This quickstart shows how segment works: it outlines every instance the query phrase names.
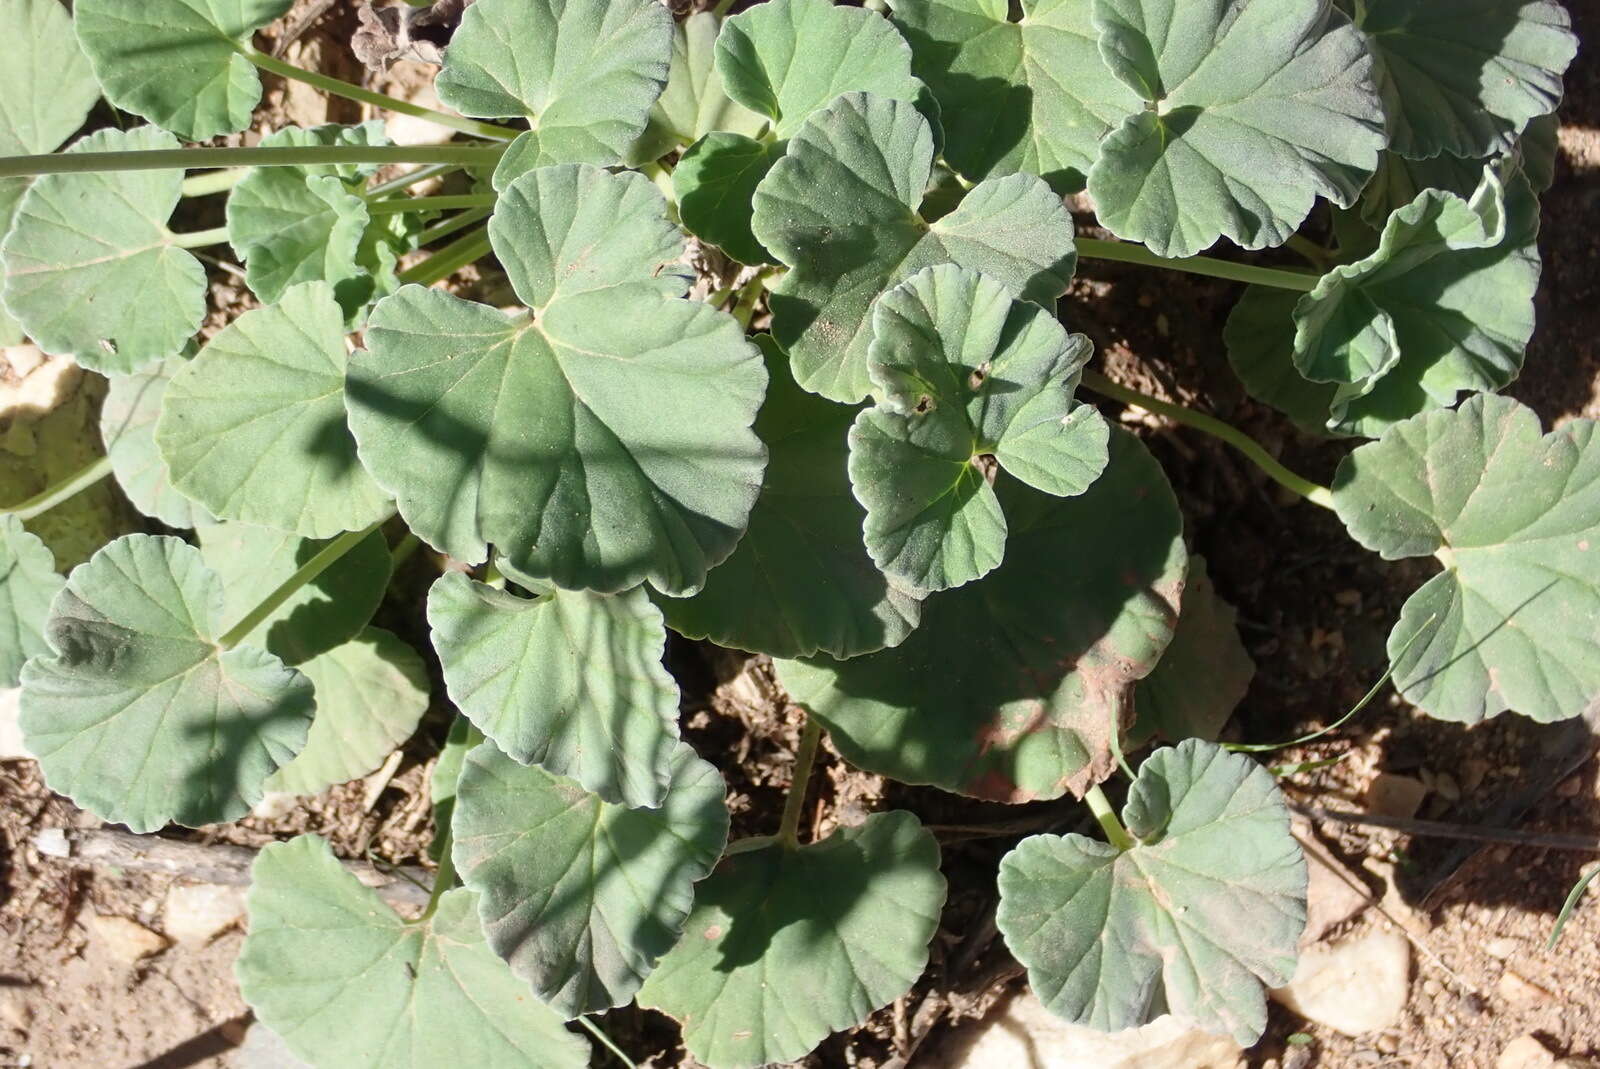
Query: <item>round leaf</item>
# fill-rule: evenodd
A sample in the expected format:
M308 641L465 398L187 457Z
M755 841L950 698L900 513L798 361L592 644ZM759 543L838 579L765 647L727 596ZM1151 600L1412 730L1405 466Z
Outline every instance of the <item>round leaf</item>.
M178 169L50 174L38 177L23 198L0 250L6 273L3 302L40 349L55 355L71 355L87 368L107 373L128 373L179 352L205 318L206 276L200 261L174 244L165 224L179 200L182 174ZM67 152L167 150L179 147L175 138L152 127L100 130L74 143Z
M738 1069L802 1058L831 1033L861 1025L873 1011L906 993L924 970L946 891L936 841L909 812L893 812L871 815L860 826L840 829L824 840L796 849L775 844L727 856L698 888L682 941L664 957L639 994L638 1004L671 1014L683 1024L683 1041L690 1054L716 1069Z
M878 405L859 413L851 430L849 473L854 494L866 509L865 541L874 562L892 578L918 590L943 590L981 578L1001 562L1006 539L1006 518L979 461L991 461L1032 487L1061 497L1081 494L1106 468L1108 427L1094 408L1075 405L1072 395L1092 347L1084 335L1069 335L1044 308L1014 299L1001 284L979 273L948 264L927 268L887 293L875 304L869 366Z
M368 774L413 734L428 706L429 684L425 665L411 647L390 632L368 626L353 640L304 662L299 668L313 684L316 713L303 750L267 781L267 790L309 795Z
M1509 398L1478 394L1457 409L1430 412L1395 425L1379 441L1358 448L1341 463L1333 485L1335 506L1353 537L1388 560L1434 554L1446 567L1409 598L1387 642L1396 685L1405 698L1437 718L1472 724L1510 709L1544 722L1579 716L1600 691L1600 454L1593 420L1574 420L1541 437L1537 414Z
M1192 555L1190 560L1180 615L1172 641L1149 676L1137 683L1135 701L1136 721L1124 745L1139 746L1154 735L1175 743L1190 738L1215 740L1245 694L1256 669L1237 631L1235 609L1217 594L1209 578L1203 557Z
M1291 833L1286 809L1273 777L1256 763L1213 744L1193 740L1154 753L1142 764L1122 816L1137 841L1126 851L1080 835L1038 835L1026 839L1001 860L997 924L1009 948L1028 969L1030 987L1047 1007L1068 1021L1108 1032L1136 1027L1168 1012L1207 1031L1229 1034L1245 1047L1258 1040L1268 1021L1264 986L1281 986L1292 977L1305 916L1306 864Z
M1230 313L1223 334L1231 366L1250 396L1286 414L1303 432L1314 435L1327 435L1336 385L1308 381L1294 364L1295 309L1303 293L1281 288L1254 285L1248 286Z
M1113 770L1109 731L1132 718L1133 683L1150 673L1172 637L1187 562L1177 502L1159 466L1138 440L1120 430L1111 435L1107 470L1082 496L1049 498L1002 476L994 486L1010 527L1005 562L981 582L935 596L924 604L921 625L900 647L848 661L779 661L775 665L784 688L828 725L835 745L850 763L895 779L988 799L1016 802L1083 792Z
M1144 100L1102 142L1087 183L1101 223L1121 238L1143 242L1160 256L1184 257L1200 252L1222 236L1250 249L1282 244L1303 222L1319 194L1341 207L1351 205L1375 167L1386 140L1372 62L1361 33L1328 0L1222 0L1204 5L1163 0L1094 0L1094 22L1101 32L1100 49L1107 65Z
M556 1011L569 1018L628 1003L660 957L675 945L694 899L693 884L711 872L727 840L729 819L722 776L681 742L672 754L672 780L659 808L630 809L608 803L539 768L521 766L487 742L467 755L460 779L453 824L455 864L468 888L479 894L479 914L490 947Z
M634 806L658 806L670 782L672 757L678 734L678 689L661 662L666 639L661 617L640 588L611 596L555 589L529 600L451 573L436 581L428 597L428 619L450 697L466 716L513 759L574 779L609 802Z
M326 282L295 286L276 305L246 312L211 339L171 380L156 429L156 440L175 487L221 517L319 539L368 526L389 514L393 504L361 466L347 423L343 395L347 353L342 312Z
M722 22L713 12L699 10L675 25L672 57L667 84L651 110L646 130L626 153L626 162L635 166L658 159L678 147L687 146L714 131L726 131L755 136L767 125L764 119L728 98L715 65L715 46Z
M107 393L100 412L100 434L115 477L124 494L139 511L171 527L185 529L219 521L208 510L173 488L167 464L161 457L155 441L156 426L171 377L183 366L184 360L175 358L156 363L137 373L111 376Z
M766 381L759 355L732 316L681 298L689 280L678 260L683 244L658 190L637 174L614 175L583 165L539 169L517 180L501 197L489 230L496 251L529 312L514 315L411 285L378 303L365 330L367 349L351 358L347 400L362 459L417 534L461 562L481 562L491 541L515 571L568 588L615 592L647 580L666 593L690 593L704 582L706 571L733 552L759 488L765 452L751 428Z
M13 687L17 685L24 662L36 655L47 655L50 650L45 638L44 629L52 601L66 582L56 571L53 554L43 541L25 529L22 522L11 514L0 515L0 616L0 686Z
M673 189L683 224L691 233L720 247L730 257L748 265L770 262L772 257L752 233L754 193L775 163L783 157L783 142L759 141L737 133L713 132L700 139L684 154L672 173Z
M897 645L914 629L920 616L919 595L887 578L873 563L861 538L865 512L853 496L847 476L847 433L856 411L799 389L790 375L787 359L767 334L756 337L766 359L770 386L754 427L769 451L762 492L750 514L749 526L733 555L709 574L704 588L690 599L656 597L670 626L679 633L730 647L782 657L810 656L819 652L843 659Z
M807 121L755 192L754 236L790 269L772 290L773 336L789 354L797 383L834 401L855 402L867 397L871 384L867 368L871 306L880 294L924 267L949 261L984 272L1027 300L1049 305L1064 292L1075 264L1072 216L1041 180L1022 174L979 183L954 211L929 224L916 211L931 176L934 149L931 128L912 103L855 93L843 96Z
M464 888L446 892L427 921L409 924L339 864L323 839L302 836L263 848L252 868L248 933L236 967L241 992L260 1020L282 1036L293 1053L320 1069L429 1069L459 1063L490 1069L580 1069L588 1064L588 1042L568 1031L555 1013L535 1000L486 945L478 925L476 896Z
M28 750L36 756L51 788L104 818L139 832L153 832L169 822L195 826L240 818L262 797L264 781L303 747L312 713L311 684L267 652L247 645L225 650L216 645L225 625L222 584L195 549L176 539L135 534L114 541L73 572L53 604L44 634L51 652L28 661L22 673L21 725Z
M259 75L242 53L254 31L283 16L292 5L289 0L75 0L74 19L81 44L108 99L119 108L138 115L189 141L201 141L245 128L261 95Z

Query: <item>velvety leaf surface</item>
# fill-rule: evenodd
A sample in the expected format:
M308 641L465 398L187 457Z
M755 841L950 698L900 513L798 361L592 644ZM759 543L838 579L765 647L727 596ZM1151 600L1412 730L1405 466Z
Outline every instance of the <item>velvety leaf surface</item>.
M1470 199L1481 182L1488 159L1463 158L1447 154L1420 160L1409 159L1387 149L1381 156L1379 167L1361 195L1360 208L1362 220L1380 231L1393 213L1412 204L1423 191L1430 189L1453 194L1464 200Z
M252 869L248 935L236 967L241 991L259 1019L281 1035L293 1052L319 1069L429 1069L457 1063L493 1069L580 1069L590 1061L587 1041L567 1030L555 1013L535 1000L486 945L478 924L475 894L463 888L446 892L429 921L409 925L373 892L343 870L322 838L302 836L263 848Z
M215 336L172 377L156 429L156 440L175 488L223 518L319 538L366 527L390 513L392 501L362 468L347 424L343 393L347 356L343 315L328 284L314 281L291 288L275 306L245 312Z
M566 587L618 592L647 579L663 593L691 593L704 582L706 571L732 553L759 490L765 450L751 428L766 381L760 357L732 316L680 297L688 289L682 239L659 192L638 174L612 175L591 166L561 166L525 174L502 195L490 225L491 241L528 313L511 314L412 285L378 303L366 328L366 349L350 359L347 402L362 461L378 482L396 496L401 514L418 535L462 562L482 562L492 541L513 570Z
M1075 405L1072 395L1092 348L1086 336L1067 333L1052 314L1033 304L1017 300L996 280L948 263L927 268L885 294L874 306L869 365L876 405L859 413L850 432L849 476L855 496L866 509L865 542L874 564L912 589L935 591L961 585L989 573L1003 558L1007 527L1000 503L979 462L994 464L1036 489L1059 496L1080 495L1106 468L1108 426L1093 407Z
M152 832L170 822L193 826L238 819L262 797L264 780L303 747L312 713L311 684L266 651L245 644L225 651L215 645L225 626L222 583L203 563L199 551L174 538L135 534L115 540L74 571L53 603L44 633L51 652L28 661L22 673L21 725L28 750L36 756L51 788L102 817L138 832Z
M754 427L769 451L765 479L746 531L733 555L709 573L705 587L691 598L655 598L672 629L692 638L707 638L721 646L785 657L809 656L821 652L841 660L897 645L914 629L920 616L919 594L890 580L873 564L862 538L865 511L852 494L847 475L847 434L857 410L802 391L790 376L787 359L767 334L756 337L766 359L770 386Z
M426 668L417 652L391 632L368 626L355 638L298 666L313 685L316 710L304 749L266 782L267 789L309 796L371 772L412 735L429 704L429 685Z
M1093 21L1101 31L1100 50L1111 70L1149 105L1130 108L1120 126L1104 139L1087 183L1101 223L1121 238L1142 242L1159 255L1181 257L1196 254L1223 236L1248 249L1281 245L1306 217L1319 194L1341 207L1351 205L1374 169L1386 141L1372 61L1361 33L1328 0L1280 0L1270 3L1224 0L1201 4L1164 0L1094 0Z
M156 425L171 377L184 365L183 359L175 358L156 363L136 373L111 376L100 414L100 431L105 450L112 463L114 478L136 509L171 527L185 529L219 521L208 510L173 488L167 464L161 457L155 441Z
M949 261L988 274L1026 300L1051 304L1065 289L1076 263L1071 215L1043 181L1024 174L978 183L954 211L929 224L916 212L931 175L934 150L931 127L912 103L852 92L807 120L756 191L753 230L762 244L790 269L772 289L773 335L790 356L796 381L804 388L835 401L858 402L869 394L867 351L871 338L870 307L879 295L924 267Z
M1137 842L1127 851L1081 835L1035 835L1001 859L997 924L1013 954L1028 968L1030 987L1045 1005L1066 1020L1108 1032L1132 1028L1168 1012L1207 1031L1226 1033L1246 1047L1258 1040L1268 1020L1264 986L1287 984L1295 969L1298 939L1305 924L1306 864L1290 831L1288 814L1273 777L1255 762L1210 743L1192 740L1153 753L1142 765L1123 812L1124 823Z
M465 114L483 118L527 117L532 130L518 137L494 182L499 189L530 168L560 163L617 164L645 127L651 108L667 83L673 46L673 20L663 5L653 0L478 0L465 13L451 39L436 86L441 102Z
M247 641L270 651L288 664L299 665L356 637L372 618L389 583L392 563L383 533L374 531L310 582L302 586L252 632ZM257 606L327 545L280 531L234 523L199 527L200 549L206 565L221 578L226 592L226 618L230 625Z
M454 821L454 860L466 886L479 895L479 915L490 947L510 964L513 973L532 984L535 995L568 1018L627 1004L661 957L675 945L694 899L693 884L711 872L727 840L729 820L722 775L679 742L671 758L672 779L658 808L627 808L605 802L568 779L516 763L488 742L468 754L460 778Z
M53 554L43 541L28 531L15 515L0 515L0 686L13 687L17 685L24 662L31 657L50 653L44 631L51 603L66 581L56 572Z
M76 0L74 8L78 38L109 101L189 141L201 141L245 128L262 94L257 70L240 52L254 31L285 15L292 0L85 0Z
M720 247L728 256L745 264L770 263L774 258L755 237L752 228L754 192L777 161L783 157L786 142L758 140L738 133L712 132L699 140L685 152L672 173L673 191L684 227L697 236Z
M860 1025L875 1010L907 992L924 970L946 891L935 840L910 813L900 811L870 815L860 826L838 829L824 840L793 850L776 844L729 855L698 888L682 941L665 957L639 993L638 1004L670 1014L683 1024L686 1049L714 1069L736 1069L799 1059L831 1033Z
M1110 437L1110 461L1103 475L1079 497L1057 498L1037 493L1002 475L994 486L1010 527L1005 562L981 582L935 596L925 602L920 627L897 648L843 662L826 660L774 662L784 688L828 725L834 743L849 762L907 783L928 784L979 798L1018 802L1082 792L1112 770L1109 731L1132 718L1133 683L1149 674L1172 638L1187 561L1177 502L1157 462L1133 436L1117 430Z
M181 170L149 170L51 174L37 178L24 196L0 251L6 273L3 297L8 310L41 349L54 355L71 355L85 367L106 373L127 373L176 354L199 327L206 309L205 269L191 254L173 245L166 223L180 197ZM176 138L146 125L127 131L103 129L76 141L67 152L138 151L178 148Z
M1175 635L1153 671L1136 685L1135 702L1136 721L1124 745L1135 748L1154 736L1173 743L1192 738L1214 741L1246 693L1256 668L1238 633L1235 609L1217 594L1207 573L1204 558L1191 554Z
M722 21L710 11L697 11L675 25L671 63L666 86L651 109L645 131L624 156L632 166L656 160L676 148L689 146L710 132L725 131L755 136L768 124L764 118L734 102L726 93L715 63L715 48Z
M661 663L666 638L660 614L639 587L616 596L553 589L530 600L471 580L461 573L447 573L435 582L428 599L428 618L452 702L482 731L517 762L540 765L615 803L636 806L659 804L670 782L672 757L678 734L678 688Z
M1578 418L1543 436L1537 414L1516 401L1493 395L1474 395L1457 410L1433 411L1395 425L1379 441L1359 448L1342 461L1333 485L1338 513L1354 538L1387 559L1434 555L1446 566L1408 599L1388 640L1396 685L1406 699L1434 717L1472 724L1510 709L1543 722L1578 716L1600 691L1600 473L1600 445L1594 442L1595 422Z
M1562 99L1562 75L1577 52L1577 41L1564 6L1552 0L1459 0L1446 4L1421 0L1369 0L1359 6L1361 23L1379 60L1380 85L1394 151L1411 158L1429 158L1445 153L1460 157L1481 157L1508 149L1531 119L1553 112Z
M485 735L463 716L458 715L453 720L445 744L441 749L429 778L430 799L436 828L452 827L459 782L466 755L484 741ZM437 864L450 844L443 836L435 835L428 847L429 855Z
M1139 109L1142 101L1102 62L1088 0L1023 0L1020 20L1010 21L1005 0L892 0L893 17L914 50L914 72L930 86L938 101L947 138L946 159L971 181L1023 171L1043 176L1057 191L1082 190L1103 138L1127 115Z

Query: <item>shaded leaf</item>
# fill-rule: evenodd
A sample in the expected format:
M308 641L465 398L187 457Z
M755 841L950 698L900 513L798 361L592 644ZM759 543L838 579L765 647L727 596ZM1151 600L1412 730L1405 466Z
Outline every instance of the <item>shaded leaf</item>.
M101 437L115 477L124 494L139 511L171 527L185 529L219 521L209 511L174 488L166 462L160 457L155 438L156 425L171 378L184 364L184 360L174 357L128 375L112 375L100 414Z
M1136 721L1125 742L1130 746L1139 746L1154 736L1175 743L1192 737L1214 742L1244 696L1255 673L1255 666L1238 633L1235 609L1217 594L1207 573L1204 558L1192 554L1174 637L1153 671L1137 684L1135 695Z
M725 131L754 136L766 125L766 120L738 104L727 95L715 64L715 47L722 21L711 11L697 11L675 25L671 63L667 84L651 109L646 129L624 155L627 163L635 166L655 160L677 148L688 146L713 131Z
M1303 294L1297 291L1250 284L1230 312L1223 335L1230 364L1250 396L1285 413L1305 433L1321 436L1332 432L1328 426L1336 385L1308 381L1294 363L1295 308Z
M684 154L672 173L673 189L684 227L697 236L720 247L728 256L745 264L767 263L774 259L752 233L753 201L757 187L784 153L784 142L760 141L737 133L713 132L700 139Z
M36 655L47 655L51 650L45 639L45 625L52 601L66 582L56 571L54 556L44 542L26 530L22 522L13 514L0 515L0 686L16 687L24 662Z

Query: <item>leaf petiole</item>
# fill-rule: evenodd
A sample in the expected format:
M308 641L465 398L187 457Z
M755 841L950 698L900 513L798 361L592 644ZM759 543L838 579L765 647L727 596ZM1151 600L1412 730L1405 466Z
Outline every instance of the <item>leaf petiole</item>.
M437 910L440 902L444 895L455 883L456 873L453 857L453 839L451 830L448 826L444 831L438 855L438 862L428 903L423 912L413 923L422 924L431 919Z
M228 228L225 226L202 231L171 233L169 235L171 245L178 248L190 249L228 243Z
M809 716L799 744L791 785L788 792L776 841L786 849L792 850L798 847L798 829L809 782L822 732L822 724Z
M424 230L418 235L417 242L418 246L425 246L489 217L491 209L473 209L443 220Z
M1100 786L1095 784L1084 796L1084 800L1100 825L1110 844L1120 851L1126 851L1132 849L1135 843L1118 818Z
M400 197L392 199L372 201L367 206L370 215L384 215L437 210L448 210L472 208L492 208L497 198L491 193L413 197Z
M365 191L365 195L370 201L397 193L423 181L448 174L460 169L460 165L451 163L439 163L422 167L375 186Z
M411 146L259 146L248 148L191 148L111 152L68 152L0 158L0 178L48 174L264 166L420 163L448 163L464 166L493 166L504 152L503 144L466 143L462 144Z
M222 169L192 176L184 180L181 189L181 196L187 199L231 190L249 171L248 167Z
M22 522L39 516L99 482L112 472L111 458L103 456L80 470L66 480L14 506L0 510L1 515L14 515Z
M628 1069L637 1069L636 1063L625 1054L602 1030L585 1016L579 1016L576 1021L589 1032Z
M363 529L345 532L337 537L297 570L217 640L217 645L224 650L233 648L246 637L302 587L313 581L332 565L388 520L387 516Z
M1305 292L1313 290L1320 279L1320 275L1307 272L1243 264L1202 256L1172 258L1156 255L1138 243L1078 237L1075 248L1081 257L1142 265L1217 278Z
M446 278L490 252L491 246L487 228L483 227L473 231L436 252L427 259L400 274L399 279L404 284L431 285Z

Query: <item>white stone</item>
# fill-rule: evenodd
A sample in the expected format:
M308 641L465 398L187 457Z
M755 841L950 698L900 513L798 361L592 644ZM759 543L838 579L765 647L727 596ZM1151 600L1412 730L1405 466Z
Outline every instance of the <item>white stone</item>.
M163 950L169 945L168 940L161 935L128 918L111 915L89 915L85 920L93 939L109 956L120 962L131 965Z
M1400 931L1375 930L1339 944L1315 946L1302 952L1296 974L1287 986L1270 992L1273 998L1301 1016L1352 1037L1389 1028L1398 1021L1407 1001L1411 944Z
M207 884L189 885L175 884L168 891L162 911L162 927L167 935L182 945L190 947L204 946L219 934L243 919L246 907L244 888Z
M1529 1034L1515 1039L1505 1047L1495 1064L1495 1069L1552 1069L1556 1064L1556 1059L1535 1036Z

